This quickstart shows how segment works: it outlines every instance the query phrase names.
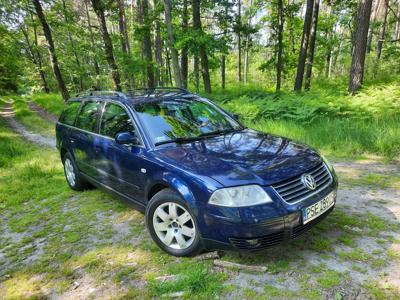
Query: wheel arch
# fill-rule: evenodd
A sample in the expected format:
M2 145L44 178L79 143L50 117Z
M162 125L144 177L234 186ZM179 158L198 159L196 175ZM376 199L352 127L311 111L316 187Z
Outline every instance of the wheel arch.
M155 181L148 185L148 187L146 190L146 201L149 202L153 196L162 190L168 188L178 193L187 204L191 208L193 212L197 211L196 199L191 190L189 185L183 179L178 176L171 173L164 173Z

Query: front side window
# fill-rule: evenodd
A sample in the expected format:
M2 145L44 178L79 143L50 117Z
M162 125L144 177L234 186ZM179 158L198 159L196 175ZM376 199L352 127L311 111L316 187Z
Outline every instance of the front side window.
M73 102L67 102L61 115L59 121L60 122L67 125L74 125L75 119L80 106L81 102L75 101Z
M96 132L96 126L98 117L100 113L100 110L101 102L97 101L88 101L86 102L85 102L78 116L76 123L76 127L77 127L84 130L92 132Z
M113 138L120 132L134 132L135 130L131 119L125 110L120 106L116 104L112 103L108 103L106 106L102 116L100 130L100 134L106 136Z
M195 99L185 99L167 100L139 103L134 106L142 123L146 126L147 130L155 145L183 139L187 139L198 138L203 136L231 131L240 129L242 126L232 118L216 107L204 101L200 101Z

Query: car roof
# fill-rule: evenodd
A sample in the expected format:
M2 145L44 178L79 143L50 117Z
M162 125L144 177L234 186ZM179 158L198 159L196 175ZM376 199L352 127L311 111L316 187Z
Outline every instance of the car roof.
M89 91L80 93L76 95L67 101L80 101L88 99L105 100L112 100L123 103L133 104L133 105L142 103L159 101L166 100L180 100L189 101L199 97L197 95L190 92L184 89L180 88L166 88L138 89L127 91L129 92L124 93L116 91Z

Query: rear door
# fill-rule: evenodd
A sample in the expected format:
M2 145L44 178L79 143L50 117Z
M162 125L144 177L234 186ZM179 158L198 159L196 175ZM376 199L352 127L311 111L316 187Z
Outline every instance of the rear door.
M95 165L96 154L95 149L95 144L99 137L96 133L98 128L98 121L101 111L102 102L98 100L85 100L82 105L79 113L76 119L75 125L76 129L71 130L71 146L73 150L74 157L80 171L93 178L97 178L97 171Z
M144 175L141 171L145 149L135 125L128 111L120 104L111 101L105 104L102 115L99 127L99 133L101 138L96 145L97 158L96 161L99 172L99 181L126 195L139 201L142 200L144 193ZM126 131L135 133L139 140L138 145L120 145L115 142L115 137L117 133Z

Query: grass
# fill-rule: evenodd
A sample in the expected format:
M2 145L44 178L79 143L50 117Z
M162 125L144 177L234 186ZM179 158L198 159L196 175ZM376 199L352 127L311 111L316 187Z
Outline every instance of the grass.
M331 288L338 285L344 280L345 274L338 272L330 270L326 271L317 279L317 281L320 285L322 287L326 289Z
M346 183L355 186L365 185L376 188L387 188L400 189L400 177L394 174L386 174L372 173L368 173L366 174L360 174L359 176L352 178L346 178Z
M48 94L42 93L38 93L31 96L32 101L39 105L51 113L58 116L61 112L63 108L64 104L64 103L61 97L58 93L52 93Z

